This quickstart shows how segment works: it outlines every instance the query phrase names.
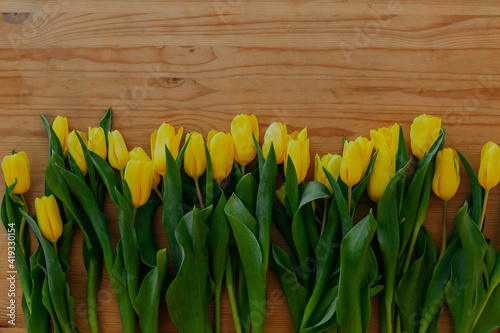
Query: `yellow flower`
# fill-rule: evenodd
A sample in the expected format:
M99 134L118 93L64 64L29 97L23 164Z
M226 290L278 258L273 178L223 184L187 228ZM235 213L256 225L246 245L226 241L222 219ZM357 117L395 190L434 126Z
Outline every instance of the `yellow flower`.
M148 200L151 193L152 186L152 182L154 171L154 165L152 161L147 162L145 161L129 160L127 164L125 169L124 178L128 185L131 193L133 206L137 208L145 204Z
M231 134L233 138L235 147L235 159L240 165L244 166L250 163L256 157L256 148L253 139L252 132L258 143L259 139L259 128L256 116L252 114L252 115L239 114L235 117L231 123Z
M134 149L129 152L129 160L141 161L148 162L152 161L151 159L144 150L140 147L135 147ZM161 180L161 175L157 174L159 173L154 172L153 175L152 185L152 189L157 188Z
M76 134L77 131L74 130L69 134L68 139L68 150L74 160L83 174L86 175L88 171L87 166L83 152L83 150L79 140ZM87 138L85 132L78 131L78 133L82 139L85 145L87 145Z
M183 128L181 127L176 133L174 128L170 124L163 123L159 128L159 129L152 133L151 138L151 151L152 159L154 163L155 167L155 171L161 175L164 175L166 171L166 164L165 145L172 155L175 160L178 156L180 143L183 133Z
M384 127L377 130L371 130L370 135L371 139L374 143L375 150L390 150L394 154L396 154L398 149L399 137L400 128L397 123L389 127Z
M295 132L291 134L289 144L288 142L287 155L284 165L285 173L286 174L287 167L288 157L290 157L294 165L297 176L297 181L299 184L305 179L310 165L309 144L309 139L307 139L307 128L304 128L299 134L295 136Z
M104 131L102 127L89 127L88 132L88 149L93 152L100 156L101 158L105 160L107 156L107 149L105 135Z
M373 141L363 137L359 137L354 141L345 141L340 171L340 176L342 180L346 185L351 186L356 185L365 176L371 157L373 150Z
M127 148L124 140L122 135L117 129L108 133L108 160L111 166L115 169L119 170L123 170L126 166L129 160L129 156Z
M67 140L69 135L69 131L68 122L66 117L58 116L57 116L52 125L52 128L56 134L61 144L64 156L65 157L67 156L67 152L68 146Z
M448 201L455 195L458 189L460 181L460 167L458 162L459 160L458 156L455 150L451 148L445 148L437 153L436 157L434 175L432 185L433 192L443 200Z
M395 154L391 151L387 150L379 150L376 159L374 163L373 170L368 183L367 190L368 194L372 201L378 203L384 193L387 186L395 174L396 170Z
M272 143L275 151L277 164L280 164L284 162L286 155L288 143L288 137L286 124L282 124L281 122L273 122L267 129L264 136L264 141L262 149L263 155L266 159Z
M229 133L219 132L211 130L208 135L207 140L207 144L209 151L212 163L213 174L213 178L217 181L221 181L228 177L232 169L233 165L235 151L233 139Z
M324 166L337 181L340 171L340 167L342 159L341 155L335 154L327 154L320 158L318 154L316 154L315 163L315 172L314 179L319 182L323 184L332 192L331 184L327 178L323 168Z
M411 127L410 133L411 143L411 148L413 153L419 160L423 158L424 154L429 151L429 150L438 137L440 133L441 125L441 118L431 116L424 114L415 118Z
M483 146L481 154L481 159L478 177L479 182L482 187L488 190L496 186L500 181L500 149L498 145L492 142L488 142Z
M24 194L29 190L31 182L30 173L30 165L29 160L25 152L21 150L21 152L11 155L5 156L1 164L2 169L4 174L5 181L8 187L15 183L16 178L17 180L16 186L13 191L16 194Z
M61 217L56 200L53 194L48 197L44 196L44 197L35 199L35 206L38 219L38 224L41 232L44 237L50 242L55 243L59 239L62 234L63 229L63 225Z
M184 168L187 175L194 179L197 179L205 172L206 164L205 145L203 137L200 133L196 132L189 133L186 138L186 142L188 142L184 155Z

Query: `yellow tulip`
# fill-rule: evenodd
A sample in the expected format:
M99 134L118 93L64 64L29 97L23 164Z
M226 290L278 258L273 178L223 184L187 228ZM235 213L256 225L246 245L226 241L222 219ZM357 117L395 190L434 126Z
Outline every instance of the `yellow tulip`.
M274 148L276 157L277 164L280 164L284 162L286 155L288 143L288 137L286 124L283 124L279 122L273 122L267 129L264 135L264 141L262 151L264 158L268 158L267 157L272 143Z
M497 186L500 181L500 149L498 145L492 142L488 142L483 146L481 154L481 159L479 171L478 175L478 179L481 186L487 190L489 190L494 187Z
M83 152L81 144L76 134L77 131L74 130L69 134L68 139L68 150L74 160L83 174L86 175L88 171L87 166ZM85 145L87 145L87 138L85 132L78 131L78 133L82 139Z
M339 176L342 157L337 154L327 154L320 158L318 154L316 154L315 163L315 172L314 179L319 182L323 184L332 192L331 184L327 178L325 173L323 167L327 169L333 177L337 180Z
M346 185L351 186L356 185L365 176L367 169L373 150L374 142L363 137L359 137L354 141L345 141L340 171L340 176L342 180Z
M151 159L144 150L140 147L136 147L134 148L129 153L129 160L141 161L148 162L152 161ZM153 189L157 188L161 180L161 175L157 174L159 173L154 172L153 175L152 185L152 189Z
M14 188L13 192L16 194L24 194L29 190L31 182L30 173L30 165L29 160L25 152L21 150L21 152L11 155L5 156L1 164L5 180L7 186L11 186L17 180L16 186Z
M411 148L414 155L420 160L421 160L426 152L428 152L431 147L438 137L440 133L441 125L441 118L431 116L424 114L415 118L411 126L410 134L411 142Z
M245 166L251 162L256 157L256 148L253 139L252 132L258 143L259 139L259 128L256 116L252 114L252 115L239 114L235 117L231 123L231 134L233 138L235 147L235 159L240 165Z
M154 171L154 165L152 161L147 162L145 161L129 160L127 164L125 169L124 178L128 185L131 193L133 206L137 208L145 204L148 200L151 193L152 186L152 182Z
M123 170L126 166L129 159L129 155L124 139L122 135L117 129L108 133L108 160L111 166L115 169L119 170Z
M154 163L155 167L155 171L161 175L164 175L166 171L166 166L165 145L172 155L175 160L178 156L180 143L183 133L183 128L181 127L176 133L174 128L170 124L163 123L151 136L151 151L152 159Z
M377 130L371 130L370 135L371 139L374 143L375 150L388 150L395 154L397 153L399 140L400 127L397 123L389 127L384 127Z
M232 169L233 165L235 151L233 138L229 133L219 132L212 130L208 133L207 144L212 163L213 177L216 181L221 181L228 177Z
M69 135L69 131L68 122L66 117L58 116L57 116L52 125L52 128L56 134L61 144L64 156L65 157L67 156L67 152L68 146L67 140Z
M304 128L296 137L294 133L289 137L290 139L287 150L287 156L284 162L285 175L287 168L288 157L290 157L294 165L297 177L297 181L299 184L305 179L310 165L309 144L309 139L307 139L307 128Z
M368 183L367 190L369 196L372 201L378 203L384 193L387 186L395 174L396 170L395 154L389 150L379 150L376 159L374 163L373 170Z
M432 187L434 194L446 201L450 200L456 193L458 189L460 181L460 167L458 162L459 160L458 156L455 150L451 148L445 148L437 153L436 157L434 174L433 178Z
M88 149L93 152L100 156L101 158L106 159L107 155L107 149L105 135L104 131L102 127L89 127L88 132Z
M44 197L35 199L35 206L38 219L38 224L41 232L44 237L50 242L55 243L59 239L62 234L63 229L63 225L61 217L57 203L53 194L48 197L44 196Z
M184 168L187 175L194 179L197 179L205 172L206 164L205 145L203 137L200 133L196 132L189 133L186 138L186 142L188 142L184 155Z

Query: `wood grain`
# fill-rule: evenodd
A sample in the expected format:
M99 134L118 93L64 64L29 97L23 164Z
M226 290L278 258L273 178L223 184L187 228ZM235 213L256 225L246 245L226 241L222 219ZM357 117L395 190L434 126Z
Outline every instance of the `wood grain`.
M163 121L207 134L210 129L227 130L235 113L253 113L258 116L262 134L271 121L285 121L291 131L308 126L311 143L311 162L316 153L341 152L342 137L367 136L370 129L398 122L404 125L407 138L412 119L422 113L440 116L447 131L446 145L460 150L478 170L481 145L490 140L499 142L500 111L500 4L494 0L462 1L317 1L277 0L267 1L220 0L208 1L72 1L2 0L0 4L0 139L0 157L14 149L27 151L32 165L32 188L27 197L33 210L34 198L43 194L43 172L47 159L47 140L39 115L41 111L51 120L57 115L69 116L71 128L85 129L96 124L108 106L114 106L113 127L122 131L129 147L142 146L149 152L149 135ZM293 332L290 314L275 275L269 271L269 302L265 332ZM77 321L83 332L87 332L84 294L86 273L81 260L81 234L76 232L69 280L72 295L77 301ZM109 279L105 276L100 289L99 320L103 332L121 332L119 318ZM7 304L6 260L0 259L0 332L25 332L24 320L19 309L15 328L7 324L5 308ZM485 233L499 248L500 242L500 193L495 188L490 195ZM441 202L432 196L426 224L439 246L441 237ZM462 183L458 193L449 206L449 221L470 192L466 174L461 170ZM117 211L108 200L105 208L113 241L118 240ZM158 213L155 217L155 240L157 248L168 246ZM234 332L227 297L223 297L223 332ZM176 332L162 303L160 319L163 332ZM439 332L452 332L452 321L446 309L439 323ZM378 306L375 298L369 332L378 332ZM374 205L364 197L356 217L362 217ZM6 258L5 230L0 227L0 258ZM282 237L273 229L273 241L283 245Z

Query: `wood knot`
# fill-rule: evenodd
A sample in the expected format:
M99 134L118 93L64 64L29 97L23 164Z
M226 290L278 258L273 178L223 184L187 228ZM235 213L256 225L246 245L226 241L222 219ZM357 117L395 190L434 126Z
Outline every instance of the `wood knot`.
M28 13L1 13L2 17L5 22L11 24L17 24L21 23L25 21L29 18L30 14Z

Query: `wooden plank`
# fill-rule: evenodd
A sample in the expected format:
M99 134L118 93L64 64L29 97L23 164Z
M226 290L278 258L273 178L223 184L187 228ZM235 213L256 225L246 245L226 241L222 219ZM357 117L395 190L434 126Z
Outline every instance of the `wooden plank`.
M311 144L311 162L316 153L341 153L343 134L352 139L359 135L368 136L369 130L396 122L404 124L407 139L412 118L424 112L442 117L447 131L446 145L463 151L477 171L481 146L489 140L500 142L499 125L500 60L498 56L500 9L497 1L423 1L394 2L378 0L369 3L358 1L328 3L284 0L264 2L260 1L68 1L4 0L0 5L0 36L0 157L14 149L27 151L31 161L33 186L27 197L32 210L35 197L43 195L43 172L47 159L47 144L39 113L43 112L51 121L58 114L69 116L71 128L85 129L96 124L109 104L114 108L113 127L122 131L129 147L142 146L149 152L149 135L163 121L205 134L211 129L229 130L230 120L238 113L255 113L259 118L262 138L266 126L273 121L287 122L290 131L308 127ZM88 332L85 311L85 271L81 259L81 234L77 231L72 247L71 268L68 278L77 304L76 320L83 332ZM287 305L274 273L270 272L266 332L293 332L293 327ZM99 322L106 332L120 332L120 321L109 280L105 275L100 291ZM0 332L24 332L25 323L19 307L16 328L8 325L6 317L6 260L0 260ZM500 210L498 189L491 192L486 233L499 248L500 242ZM441 202L432 196L426 224L439 246L441 239ZM470 193L466 175L462 169L460 190L449 205L449 221ZM113 242L119 238L116 208L108 201L105 207ZM228 299L223 296L222 332L234 332ZM158 213L155 217L155 244L158 248L168 246ZM162 303L160 323L165 332L176 332ZM446 309L440 319L439 332L452 332L452 321ZM378 332L378 301L374 298L370 332ZM364 196L357 214L358 219L367 214L373 204ZM283 246L283 238L273 229L272 240ZM6 252L6 243L0 240L0 259ZM6 239L5 230L0 227L0 239ZM454 228L450 221L450 235Z

